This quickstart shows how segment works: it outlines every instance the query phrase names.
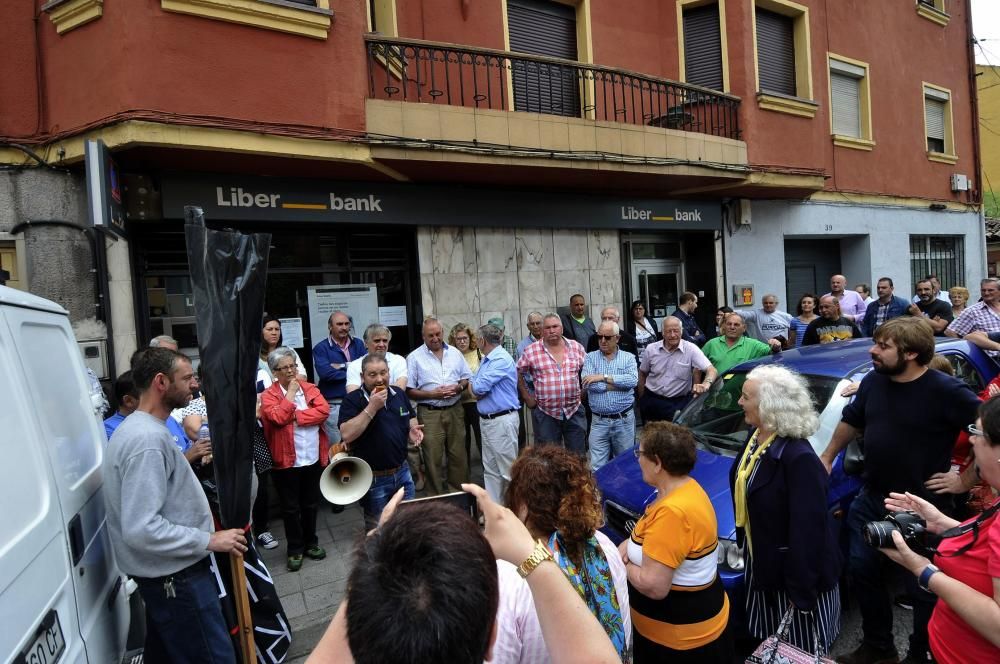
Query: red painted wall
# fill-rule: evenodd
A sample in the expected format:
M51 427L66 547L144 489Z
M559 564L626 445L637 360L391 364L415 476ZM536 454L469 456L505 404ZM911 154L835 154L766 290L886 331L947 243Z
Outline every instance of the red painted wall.
M949 1L950 23L944 28L918 16L912 2L817 0L798 0L810 7L814 98L820 109L812 120L757 108L751 29L754 4L748 0L728 0L726 17L731 93L742 98L741 122L751 164L820 170L828 176L827 189L959 200L949 192L949 173L975 173L966 47L966 8L964 0ZM44 81L43 133L72 130L128 110L140 109L363 131L367 79L363 35L366 30L366 0L334 0L335 17L328 40L322 41L190 16L162 12L157 1L105 0L103 18L59 37L44 14L38 26ZM619 0L591 0L595 63L678 79L676 7L662 0L631 0L625 12ZM0 135L20 138L33 135L36 123L33 10L27 2L0 2ZM400 36L501 49L504 42L501 2L497 0L398 0ZM834 147L830 137L827 50L870 64L875 148L871 153ZM951 88L958 163L952 166L926 160L921 80Z

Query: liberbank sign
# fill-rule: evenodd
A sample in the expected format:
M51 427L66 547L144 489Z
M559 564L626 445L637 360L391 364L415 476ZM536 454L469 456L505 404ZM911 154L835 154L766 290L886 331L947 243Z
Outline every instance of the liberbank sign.
M164 218L184 219L184 206L195 205L203 209L207 220L456 226L582 228L611 228L637 230L712 230L721 228L721 206L719 202L682 201L615 196L599 196L546 191L451 186L329 181L210 174L174 176L164 175L160 183Z

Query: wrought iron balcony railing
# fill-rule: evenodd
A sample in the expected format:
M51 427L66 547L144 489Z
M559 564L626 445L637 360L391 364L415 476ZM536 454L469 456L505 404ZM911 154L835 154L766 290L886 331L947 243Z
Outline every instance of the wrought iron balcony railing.
M639 125L655 126L739 139L739 98L708 89L618 69L547 57L413 40L389 39L374 34L366 36L369 97L509 111L522 111Z

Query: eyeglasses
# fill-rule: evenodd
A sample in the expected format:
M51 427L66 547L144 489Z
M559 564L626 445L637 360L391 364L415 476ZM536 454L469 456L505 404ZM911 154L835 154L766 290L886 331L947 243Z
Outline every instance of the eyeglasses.
M633 449L633 453L635 457L637 459L641 457L641 456L646 452L639 447L640 446L635 446Z
M276 367L275 371L278 372L287 371L296 369L296 365L294 364L290 364L292 365L282 366Z
M613 340L618 337L616 336L618 335L603 335L597 334L599 335L596 335L599 340L603 340L608 341Z
M972 436L987 437L984 431L975 427L974 423L967 426L967 432Z

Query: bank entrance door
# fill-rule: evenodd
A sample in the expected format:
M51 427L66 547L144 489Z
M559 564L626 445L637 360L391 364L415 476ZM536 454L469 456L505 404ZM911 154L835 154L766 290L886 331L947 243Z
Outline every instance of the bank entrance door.
M684 292L683 264L679 261L656 259L633 259L631 273L632 293L636 294L636 298L644 302L648 316L659 320L673 311L677 307L680 294Z

